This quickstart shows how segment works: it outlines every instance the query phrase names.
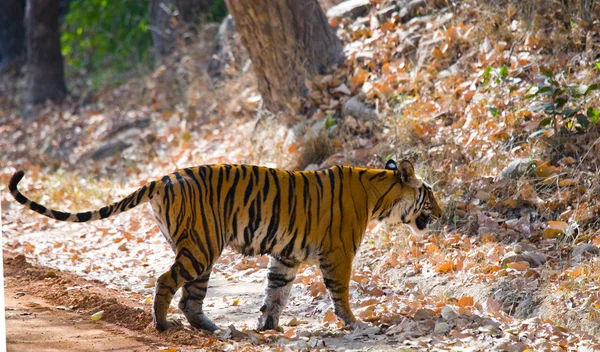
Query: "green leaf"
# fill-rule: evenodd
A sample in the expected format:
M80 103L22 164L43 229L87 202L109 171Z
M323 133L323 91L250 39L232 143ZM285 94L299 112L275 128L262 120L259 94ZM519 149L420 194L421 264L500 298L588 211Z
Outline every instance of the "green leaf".
M503 79L505 79L508 75L508 67L505 65L503 65L499 70L499 76Z
M596 62L596 66L600 71L600 62Z
M596 123L600 120L600 113L598 109L593 107L588 107L587 112L586 110L587 116L591 122Z
M583 127L586 128L589 126L589 121L588 117L582 114L578 114L576 117L577 122Z
M568 97L564 96L560 96L562 97L557 98L555 102L555 105L556 109L559 109L563 107L568 101Z
M584 96L588 94L590 92L596 90L600 89L599 88L598 84L591 84L591 85L587 87L587 88L583 94L584 94Z
M492 105L490 107L489 105L489 110L493 118L497 118L497 117L499 113L499 111L497 107Z
M544 130L542 129L541 129L534 132L530 135L529 134L528 139L532 139L544 134ZM531 164L530 168L534 169L538 166L534 163L531 163ZM541 123L540 124L541 126Z
M539 127L543 127L551 124L552 123L552 119L551 117L547 117L547 118L542 119L539 124Z
M563 109L562 114L565 118L569 118L575 115L575 114L581 109L577 108L574 109L568 108L564 110Z
M552 70L544 66L540 66L540 72L545 76L549 78L552 78L553 74Z
M536 105L528 109L531 112L536 112L544 110L550 108L552 108L552 104L550 103L543 103Z
M529 99L534 98L538 93L539 89L537 86L533 86L533 85L529 87L526 92L530 92L528 94L526 93L524 97L525 99Z
M486 85L490 82L489 81L492 69L491 67L487 67L484 71L482 75L484 79L483 83Z
M549 92L554 92L553 87L549 86L541 86L539 90L538 89L537 94L543 94Z
M334 126L337 125L337 120L331 116L329 114L326 118L325 123L325 128L329 128Z
M559 88L556 88L552 90L552 95L554 98L560 95L564 92L563 89Z

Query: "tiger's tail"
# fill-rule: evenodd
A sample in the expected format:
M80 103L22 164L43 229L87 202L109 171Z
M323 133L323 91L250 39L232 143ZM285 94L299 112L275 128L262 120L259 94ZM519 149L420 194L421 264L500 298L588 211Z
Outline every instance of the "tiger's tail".
M95 210L75 213L65 212L49 209L42 205L29 199L20 192L17 187L18 184L24 176L24 172L20 170L14 173L9 182L9 190L15 200L32 210L36 212L51 218L62 221L75 222L87 222L106 218L124 212L152 199L154 191L157 185L157 181L154 181L140 188L122 200Z

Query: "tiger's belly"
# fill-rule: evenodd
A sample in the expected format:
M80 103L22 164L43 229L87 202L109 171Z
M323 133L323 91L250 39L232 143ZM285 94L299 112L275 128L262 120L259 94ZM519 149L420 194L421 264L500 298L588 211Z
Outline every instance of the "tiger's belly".
M273 234L269 234L266 226L262 226L251 232L246 228L239 229L231 235L229 245L231 249L244 255L253 256L268 254L296 262L310 264L316 264L318 260L316 245L310 241L306 241L302 235L294 236L280 229Z

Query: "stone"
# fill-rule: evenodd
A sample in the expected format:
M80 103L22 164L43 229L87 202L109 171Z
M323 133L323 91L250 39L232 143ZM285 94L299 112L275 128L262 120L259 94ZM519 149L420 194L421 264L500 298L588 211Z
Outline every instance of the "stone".
M447 333L450 329L450 325L446 323L442 322L438 322L437 324L436 322L434 329L434 333L438 334L442 334Z
M345 116L349 115L359 120L373 120L378 118L377 110L369 106L362 101L360 95L355 95L344 103L342 110L342 115Z
M510 252L506 254L502 260L501 266L505 268L508 263L522 262L523 261L528 262L532 268L537 267L543 265L547 261L547 257L543 254L538 252L528 251L524 251L526 252L520 253Z
M586 257L596 256L596 255L600 254L600 250L595 246L592 244L588 243L576 247L572 250L571 255L572 258L576 258L580 259Z
M348 0L334 6L327 10L326 15L328 18L339 17L357 17L362 16L366 14L368 9L368 5L370 4L370 0Z

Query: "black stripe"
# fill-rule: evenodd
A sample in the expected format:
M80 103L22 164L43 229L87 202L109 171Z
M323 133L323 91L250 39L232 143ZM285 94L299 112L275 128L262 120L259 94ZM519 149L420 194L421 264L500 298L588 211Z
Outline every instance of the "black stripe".
M254 184L251 179L250 179L244 195L244 201L243 205L245 206L247 205L253 190Z
M201 265L198 261L190 251L190 250L186 248L182 248L179 253L178 256L183 256L187 258L189 260L193 267L197 274L193 276L197 277L204 273L205 267L205 266L201 267Z
M147 186L145 185L137 192L139 192L137 198L136 197L136 202L134 206L137 206L141 201L141 200L145 193L147 189Z
M206 204L200 200L198 204L200 208L199 211L204 232L202 236L198 235L199 240L206 240L210 247L210 238L211 234L209 232L206 215L202 204ZM198 190L199 197L200 199L203 193L200 182L193 173L193 171L186 169L187 176L193 180ZM199 243L198 248L202 253L207 260L210 256L205 247Z
M179 271L179 275L180 275L187 281L192 281L194 278L187 270L183 264L184 263L179 262L175 263L177 264ZM177 282L176 280L175 282Z
M84 222L89 221L92 217L92 213L88 211L88 212L77 213L76 216L79 222Z
M19 193L18 192L15 196L14 194L15 199L21 204L27 205L28 200L23 194Z
M371 181L377 178L381 178L381 177L386 175L387 173L387 171L384 171L380 172L374 175L369 178L369 181Z
M376 214L380 207L381 207L386 196L395 186L395 184L392 184L388 189L378 200L375 205L373 209L373 214Z
M32 202L29 207L30 207L30 209L39 213L44 214L47 212L47 208L35 202Z
M55 219L63 221L69 218L71 214L59 211L51 210L52 215Z
M102 207L99 211L100 217L102 219L104 219L110 216L112 212L113 206L111 205L109 206Z
M148 195L149 193L149 198L152 199L153 197L153 192L155 188L156 184L156 181L152 181L150 184L149 190Z

